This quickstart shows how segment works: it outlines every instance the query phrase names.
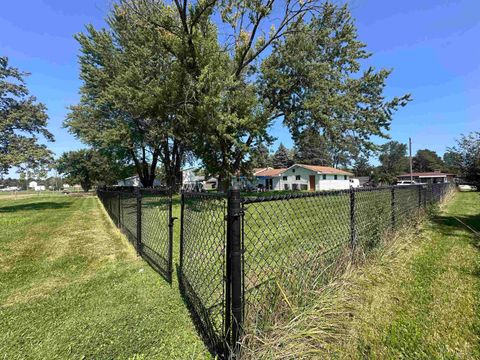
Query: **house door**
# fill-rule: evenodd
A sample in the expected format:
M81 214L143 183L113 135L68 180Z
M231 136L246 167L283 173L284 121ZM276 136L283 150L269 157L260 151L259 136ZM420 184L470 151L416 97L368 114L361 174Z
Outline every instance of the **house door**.
M315 191L315 175L310 175L309 177L309 181L310 189L311 191Z
M264 179L266 180L266 185L265 183L266 189L267 190L272 190L273 186L273 179L269 178L266 178L268 179Z

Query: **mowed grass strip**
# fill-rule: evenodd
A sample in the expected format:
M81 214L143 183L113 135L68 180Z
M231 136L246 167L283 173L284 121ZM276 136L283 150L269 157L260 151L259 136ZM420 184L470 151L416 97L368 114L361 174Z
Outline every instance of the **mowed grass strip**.
M480 231L480 193L458 193L437 216L419 227L416 232L408 230L376 251L367 263L349 271L341 278L306 295L310 298L305 307L290 303L283 310L291 316L278 317L278 321L269 332L252 336L245 357L255 359L318 359L322 358L345 359L480 359L480 238L471 231Z
M210 357L196 332L176 285L169 285L142 260L137 257L134 250L123 236L113 226L95 197L37 196L25 199L0 199L0 329L0 358L13 359L38 358L52 359L81 358L110 359L114 358L159 359L201 359Z

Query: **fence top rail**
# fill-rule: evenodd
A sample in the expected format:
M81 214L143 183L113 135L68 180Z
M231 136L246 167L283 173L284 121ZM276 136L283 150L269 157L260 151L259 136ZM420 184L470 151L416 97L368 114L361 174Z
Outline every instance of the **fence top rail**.
M313 192L293 192L290 194L284 194L264 196L260 196L256 197L254 196L242 197L240 201L244 204L263 202L296 199L302 198L319 197L333 195L339 195L348 194L350 191L350 189L346 189L342 190L319 191Z
M227 198L227 193L219 192L193 192L183 191L182 193L185 197L190 198Z
M166 188L138 188L138 190L141 194L150 195L171 195L172 193L172 189L170 188L164 187Z

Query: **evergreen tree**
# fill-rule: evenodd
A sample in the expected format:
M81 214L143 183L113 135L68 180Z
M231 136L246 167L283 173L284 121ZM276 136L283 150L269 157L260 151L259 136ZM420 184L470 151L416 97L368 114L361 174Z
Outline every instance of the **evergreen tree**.
M295 157L295 162L298 163L312 165L318 165L331 166L331 157L328 151L325 139L316 129L309 129L304 131L296 138L295 147L296 152Z
M286 168L292 165L293 165L293 161L290 156L288 149L281 143L280 144L272 159L272 163L274 168Z
M256 168L263 168L272 166L272 159L270 155L269 150L265 145L261 144L260 144L254 148L251 152L250 157L250 161L251 167Z

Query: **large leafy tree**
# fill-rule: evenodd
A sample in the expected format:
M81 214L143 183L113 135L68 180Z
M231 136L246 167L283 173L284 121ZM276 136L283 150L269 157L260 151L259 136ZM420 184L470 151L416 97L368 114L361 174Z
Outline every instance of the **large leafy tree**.
M142 19L123 6L115 6L111 15L107 21L108 29L95 30L93 26L88 26L86 32L75 36L81 47L80 63L81 69L80 77L83 81L80 104L72 107L65 125L77 136L86 143L121 160L128 160L133 163L142 183L146 187L152 186L156 175L157 166L162 165L169 186L176 186L181 180L181 167L188 155L188 139L191 132L178 110L183 103L184 71L175 56L166 49L177 45L172 40L143 25ZM167 15L159 13L154 17L162 22Z
M423 172L427 172L436 170L440 170L444 168L444 163L441 159L436 152L428 149L424 149L422 150L418 150L416 154L412 160L412 166L414 171Z
M121 163L115 161L95 150L91 149L81 149L81 150L66 152L56 161L56 167L59 173L66 175L68 181L75 183L80 183L84 191L89 191L94 185L99 183L109 185L116 184L117 180L125 177L131 174L132 169Z
M463 135L456 141L456 145L448 149L448 153L450 154L450 160L452 160L452 167L458 169L458 174L466 181L475 185L478 191L480 191L480 132L472 132L467 135Z
M172 39L180 46L169 49L187 73L186 78L191 85L188 100L184 102L185 115L189 118L191 124L198 130L192 138L196 155L200 158L209 173L220 176L220 190L228 185L230 176L248 167L248 154L255 148L254 144L271 141L266 130L273 118L269 108L265 106L257 85L259 70L258 64L274 43L280 39L304 16L315 10L316 1L290 0L282 2L273 0L242 1L234 0L185 1L173 0L171 6L159 0L124 0L123 4L138 15L162 36ZM219 22L222 30L222 36L210 36L213 26L213 17ZM168 19L161 21L155 20L155 14L160 13L168 14Z
M356 157L362 152L378 149L371 140L372 136L387 137L393 113L400 107L406 105L410 99L409 94L387 100L383 93L391 70L382 69L377 71L370 66L362 72L362 63L371 56L365 49L365 44L359 41L354 23L347 6L340 7L328 2L322 5L321 10L308 21L304 18L280 41L274 45L274 50L262 66L262 76L263 94L269 101L269 106L276 111L276 115L283 118L284 123L290 130L294 140L298 139L306 129L315 129L334 145L335 153L342 156L346 154Z
M21 170L27 168L37 168L46 166L52 161L52 154L45 145L39 143L39 136L49 141L53 141L53 135L46 129L48 118L45 105L36 101L35 97L30 95L24 79L28 74L10 66L6 57L0 57L0 174L5 174L13 167L17 167Z
M406 144L403 144L396 141L389 141L381 146L379 157L379 160L381 164L379 171L379 177L381 177L384 183L387 182L393 183L399 174L406 171L408 167L407 146Z

